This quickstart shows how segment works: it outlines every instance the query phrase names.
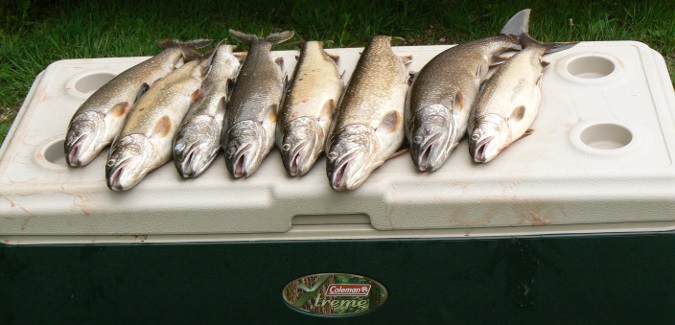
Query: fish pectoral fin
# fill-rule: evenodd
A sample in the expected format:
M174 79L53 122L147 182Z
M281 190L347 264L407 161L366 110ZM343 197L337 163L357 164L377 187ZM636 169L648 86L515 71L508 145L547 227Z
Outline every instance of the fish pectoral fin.
M527 129L521 138L524 137L531 135L534 131L534 129L530 129L532 128L528 129Z
M337 110L337 106L334 99L330 99L323 103L323 107L321 108L321 112L319 116L323 117L324 118L329 116L333 116L333 115Z
M520 121L524 117L525 113L525 106L521 105L513 109L511 114L510 115L507 119L507 123L510 124L516 123Z
M465 100L463 92L459 89L455 94L452 101L452 109L457 111L458 112L463 110L465 104Z
M170 117L165 115L156 123L153 129L152 134L153 138L155 136L163 137L167 136L170 130L172 125Z
M278 109L279 105L277 104L274 104L270 105L266 113L265 121L269 123L276 123L277 121Z
M219 102L219 111L225 111L227 106L227 102L228 102L227 96L223 96Z
M400 56L400 58L405 66L408 66L413 60L413 56L411 55L407 55L403 56Z
M493 56L490 61L490 66L495 66L503 64L506 61L510 58L514 56L517 52L513 51L509 51Z
M150 85L147 83L143 83L140 88L138 93L137 94L134 102L136 103L147 91L148 89L149 91Z
M190 98L192 102L196 102L198 98L201 93L201 88L199 88L193 92L190 97Z
M408 79L409 84L413 84L412 83L419 73L419 71L410 71L408 74L409 78Z
M123 103L119 103L110 111L113 116L117 117L121 117L125 115L128 111L129 107L129 103L127 102L121 102Z
M404 154L408 153L410 150L410 148L406 146L400 148L395 152L384 160L387 161L397 157Z
M376 129L377 132L383 132L390 133L396 131L401 125L402 121L399 112L392 110L385 115L381 122Z
M230 94L231 96L235 83L236 82L232 79L228 79L227 82L226 89L227 89L226 91L229 97Z

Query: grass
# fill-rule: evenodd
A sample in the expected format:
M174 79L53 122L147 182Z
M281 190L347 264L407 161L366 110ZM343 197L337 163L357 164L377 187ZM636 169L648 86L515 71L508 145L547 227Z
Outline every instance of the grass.
M332 47L341 47L376 34L387 34L404 37L406 45L451 44L460 43L495 34L512 14L523 8L532 8L530 32L535 38L545 41L637 40L645 43L661 53L666 59L671 79L675 79L675 5L672 1L597 1L561 0L543 1L535 0L487 1L477 0L431 1L422 0L368 1L351 0L345 1L205 1L146 1L23 0L3 2L0 6L0 98L0 141L4 138L36 75L54 61L73 58L152 55L158 52L155 41L165 38L193 39L199 38L225 39L229 28L262 34L287 29L296 30L295 40L321 39L333 41Z

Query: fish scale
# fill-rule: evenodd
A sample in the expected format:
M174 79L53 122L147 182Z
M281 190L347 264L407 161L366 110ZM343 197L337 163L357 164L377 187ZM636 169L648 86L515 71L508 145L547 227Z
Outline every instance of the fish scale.
M331 187L339 191L351 190L360 186L372 172L394 154L404 141L403 114L407 89L408 75L403 60L394 54L391 48L391 36L375 36L369 41L360 58L343 96L327 144L327 172Z
M526 9L515 14L505 25L498 36L489 37L452 47L436 56L420 70L414 79L408 95L406 109L406 134L411 148L410 152L413 163L422 172L435 171L443 166L451 153L466 133L467 125L474 101L478 94L480 85L488 73L489 67L503 61L498 55L510 50L521 50L519 35L527 32L530 10Z
M292 37L294 33L290 31L272 34L263 39L251 34L246 34L230 29L230 34L238 40L249 45L249 53L242 67L232 92L227 108L221 143L225 153L226 168L236 178L247 177L253 174L274 145L276 120L284 89L286 76L282 68L283 60L277 61L273 59L270 52L273 45L284 41Z
M174 140L173 149L174 162L179 173L185 178L196 177L202 174L211 164L220 150L220 142L228 93L228 84L236 78L241 65L238 58L233 53L234 45L218 44L212 56L208 75L202 85L199 97L191 106L182 123L179 131Z
M277 145L280 149L283 162L286 169L290 176L304 175L310 170L325 148L325 143L337 104L343 89L343 82L333 58L329 57L323 49L323 42L309 41L304 43L290 88L285 98L278 122L276 140Z
M123 191L134 187L151 171L169 161L172 153L172 141L179 125L198 91L205 76L207 60L194 60L185 64L155 84L138 102L128 117L120 133L113 142L106 166L106 176L108 187L115 191Z
M131 108L142 90L144 85L149 86L172 72L179 61L188 58L196 52L191 46L200 47L208 45L211 40L198 40L183 42L175 40L166 40L159 43L167 48L160 53L124 71L97 90L78 108L69 124L66 138L64 142L64 149L68 165L72 167L84 166L93 160L105 146L109 145L120 130Z

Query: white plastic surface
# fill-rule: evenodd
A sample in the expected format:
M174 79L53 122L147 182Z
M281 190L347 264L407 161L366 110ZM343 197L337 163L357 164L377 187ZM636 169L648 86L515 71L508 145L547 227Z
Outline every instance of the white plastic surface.
M433 173L417 173L408 154L393 159L375 171L359 189L345 193L334 192L328 184L323 157L309 174L301 178L288 178L277 151L272 151L252 178L235 180L227 172L222 154L205 174L196 179L182 180L171 162L148 175L136 188L119 194L106 188L104 174L106 151L85 168L68 168L63 157L63 140L71 116L88 95L112 77L145 57L67 60L55 62L38 76L0 152L0 239L9 244L83 242L133 242L397 238L418 238L652 231L675 230L675 97L663 58L640 42L611 42L583 42L569 50L544 57L550 63L542 80L543 98L533 134L514 143L489 164L473 164L464 139L443 168ZM426 62L449 46L394 47L399 55L414 55L410 71L418 71ZM339 70L346 70L345 80L350 77L361 49L331 49L331 53L340 55ZM278 51L273 54L284 57L289 75L294 67L296 51Z

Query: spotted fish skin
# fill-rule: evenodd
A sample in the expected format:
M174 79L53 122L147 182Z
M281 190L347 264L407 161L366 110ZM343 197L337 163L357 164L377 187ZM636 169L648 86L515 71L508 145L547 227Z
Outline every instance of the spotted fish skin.
M287 77L283 69L283 58L275 59L271 56L271 50L274 45L289 39L295 34L291 31L271 34L265 38L261 38L255 35L230 30L230 35L241 42L249 46L249 51L246 59L240 71L227 106L221 142L225 155L226 167L234 178L249 177L255 172L274 145L275 133L279 108L283 95L285 83Z
M403 117L406 93L408 88L408 75L403 59L394 54L391 48L391 36L375 36L369 41L360 58L339 105L337 115L331 129L326 148L327 160L327 174L330 185L336 191L346 191L358 188L376 168L380 166L399 149L404 139Z
M183 42L176 40L165 40L158 43L166 50L124 71L97 90L82 104L74 114L69 124L64 145L65 156L67 164L72 167L78 167L87 165L107 146L111 143L116 134L120 131L127 116L136 100L144 91L158 80L170 74L181 61L187 61L200 55L195 49L211 44L211 40L196 40Z
M233 52L235 46L220 43L216 48L212 56L208 75L202 85L198 98L190 107L182 122L173 144L173 161L180 175L185 178L199 177L212 163L220 150L220 140L230 85L234 82L241 66L240 60Z
M113 142L106 165L106 178L108 187L114 191L124 191L133 188L151 171L170 161L172 156L172 141L184 116L191 104L198 96L201 85L206 75L208 59L190 61L156 83L136 104L126 121L120 133Z
M408 95L405 115L406 121L406 134L411 148L410 152L413 163L422 172L434 172L442 167L465 134L472 106L478 94L480 85L485 79L490 67L503 61L500 55L508 51L521 49L520 35L527 32L530 9L525 9L514 15L506 24L498 36L489 37L458 45L446 50L435 57L421 69L414 79Z
M544 43L534 40L527 33L521 36L524 49L507 60L485 84L475 103L467 130L469 137L469 151L475 162L480 163L486 163L491 161L503 150L509 146L515 141L532 132L530 127L538 114L541 98L541 80L544 70L549 63L543 60L543 54L558 52L570 48L578 43L573 42L569 43Z
M339 72L334 58L330 57L323 49L323 43L318 41L309 41L304 43L295 72L280 113L276 130L276 143L280 151L284 166L290 176L301 176L310 171L319 156L323 153L329 130L344 84Z

